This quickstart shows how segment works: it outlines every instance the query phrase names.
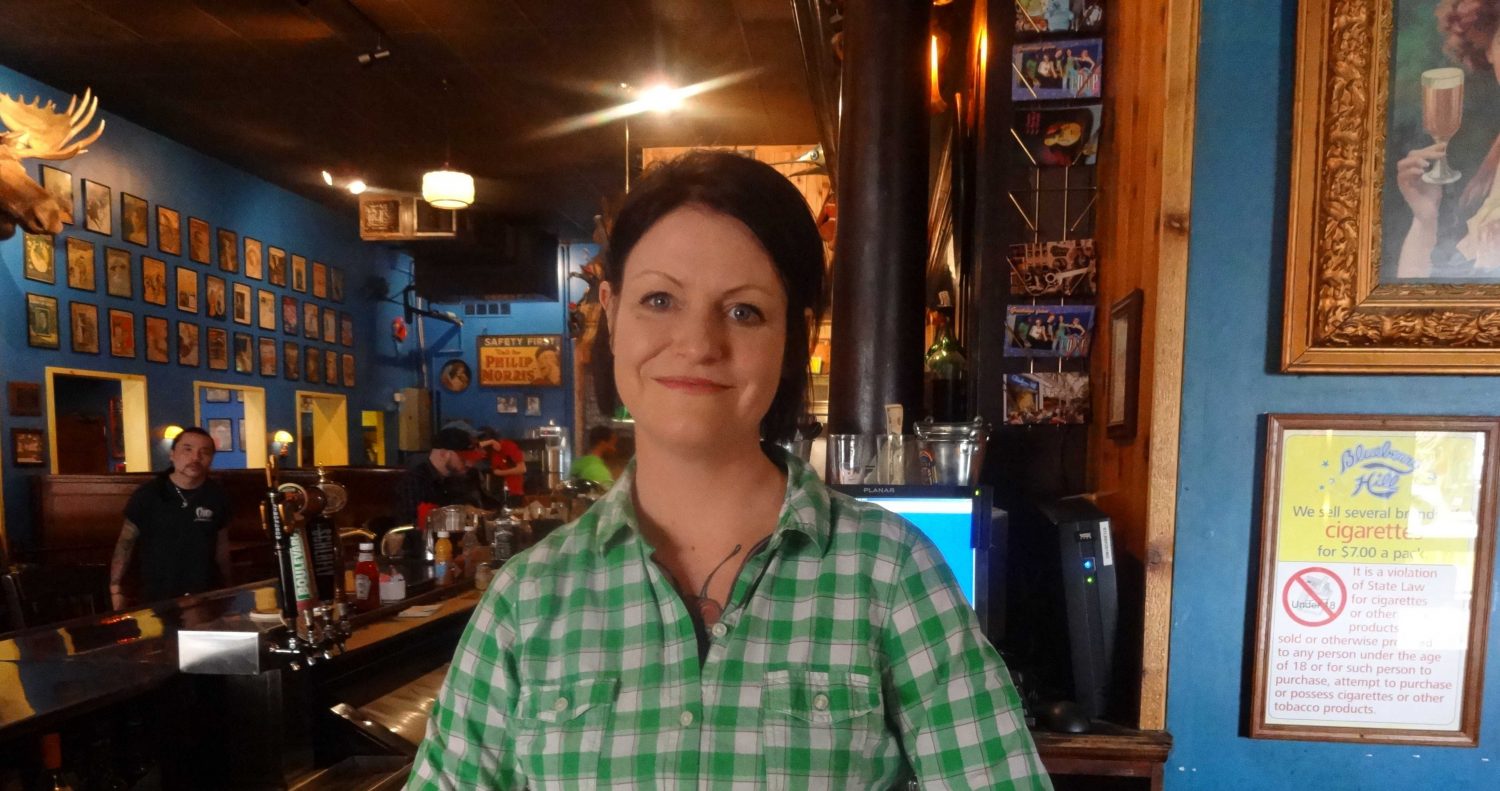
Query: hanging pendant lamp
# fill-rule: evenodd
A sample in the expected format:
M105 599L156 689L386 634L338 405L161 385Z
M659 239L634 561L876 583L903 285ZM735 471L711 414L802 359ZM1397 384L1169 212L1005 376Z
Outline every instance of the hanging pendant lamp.
M425 172L422 181L422 195L425 202L438 209L451 210L465 209L473 204L475 196L475 183L472 175L451 168L451 113L445 113L445 162L441 169ZM443 81L444 98L448 96L448 82L446 77Z

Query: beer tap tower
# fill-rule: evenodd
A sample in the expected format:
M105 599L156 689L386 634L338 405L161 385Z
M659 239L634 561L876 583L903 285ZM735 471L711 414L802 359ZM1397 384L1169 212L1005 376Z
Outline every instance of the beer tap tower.
M351 630L348 604L343 585L338 536L331 516L347 503L345 488L328 480L320 467L318 484L307 488L293 482L279 483L274 458L267 461L267 490L261 511L267 531L273 539L278 568L281 617L287 630L272 642L269 653L287 658L289 669L296 670L341 653Z

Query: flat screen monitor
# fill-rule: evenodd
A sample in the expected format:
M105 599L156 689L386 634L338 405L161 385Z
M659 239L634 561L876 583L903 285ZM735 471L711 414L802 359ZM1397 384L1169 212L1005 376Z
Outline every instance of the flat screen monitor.
M991 568L1001 568L992 556L994 546L1003 546L996 534L1004 522L997 523L991 507L991 494L988 487L851 485L839 485L831 487L862 501L878 505L907 519L934 544L952 571L969 604L976 610L986 634L993 640L998 639L997 622L991 618L994 585L990 578Z

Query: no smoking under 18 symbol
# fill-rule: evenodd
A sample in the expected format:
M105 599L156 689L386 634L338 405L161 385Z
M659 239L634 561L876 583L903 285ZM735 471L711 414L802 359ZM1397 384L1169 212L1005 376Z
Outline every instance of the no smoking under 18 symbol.
M1343 610L1347 599L1346 589L1341 579L1330 570L1322 567L1310 567L1294 573L1284 586L1282 597L1284 607L1288 615L1299 624L1312 627L1327 625L1336 619Z

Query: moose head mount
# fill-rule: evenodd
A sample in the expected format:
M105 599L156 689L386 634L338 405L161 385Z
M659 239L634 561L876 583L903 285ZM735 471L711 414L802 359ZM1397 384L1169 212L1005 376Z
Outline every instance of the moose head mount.
M29 103L0 92L0 123L5 129L0 135L0 240L12 237L18 224L29 232L39 234L58 234L61 230L65 208L38 183L29 177L21 163L23 159L65 160L83 152L103 134L105 122L102 118L93 133L82 137L97 111L97 99L87 89L81 100L73 95L65 112L57 112L55 103L49 101L44 107L39 96Z

